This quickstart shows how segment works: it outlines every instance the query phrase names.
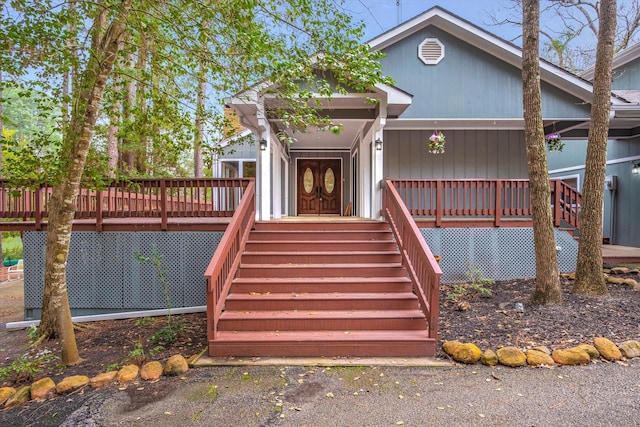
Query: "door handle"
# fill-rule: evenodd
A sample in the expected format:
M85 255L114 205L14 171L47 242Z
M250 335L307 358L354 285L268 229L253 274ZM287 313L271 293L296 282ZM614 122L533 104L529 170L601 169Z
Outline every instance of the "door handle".
M322 202L322 191L320 186L318 186L317 189L317 196L320 202L321 200Z

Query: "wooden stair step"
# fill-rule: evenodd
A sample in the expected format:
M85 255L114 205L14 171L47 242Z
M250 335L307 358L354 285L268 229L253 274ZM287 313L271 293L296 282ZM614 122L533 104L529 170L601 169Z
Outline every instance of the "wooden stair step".
M386 222L380 221L356 221L352 220L346 221L337 221L333 220L323 221L322 220L310 222L302 221L303 222L293 221L282 221L273 220L269 221L260 221L255 223L255 230L260 231L298 230L305 231L343 230L348 230L385 231L389 230L389 226Z
M283 356L296 357L311 356L344 357L379 356L415 357L434 355L436 350L436 339L428 337L428 330L342 330L338 331L219 331L215 340L209 340L209 355L214 356L236 356L240 357L255 356L265 356L274 357Z
M242 255L242 261L244 265L252 263L262 264L275 262L280 263L316 263L320 262L325 263L339 263L343 264L347 261L357 263L401 263L401 254L397 251L354 251L332 251L328 252L322 251L267 251L253 252L245 251Z
M382 263L316 264L246 264L241 264L236 276L240 278L252 277L256 278L283 277L315 278L313 277L381 277L406 276L406 271L402 265L398 263Z
M267 230L263 231L252 231L250 241L273 240L284 241L282 240L312 242L316 239L327 241L356 240L368 240L372 241L385 240L389 241L390 231L376 230L372 231L360 230L340 230L312 231L294 230L288 231Z
M339 292L348 292L352 293L361 292L369 293L376 292L411 292L412 286L410 280L406 277L400 276L396 277L378 277L364 278L360 277L316 278L235 278L231 286L231 292L245 293L256 292L260 293L273 292Z
M309 249L310 245L315 251L342 251L347 250L360 251L364 250L373 251L393 251L398 252L397 244L392 240L346 240L338 241L314 240L312 244L305 241L285 241L275 240L253 241L249 240L244 250L248 252L267 251L300 251Z
M295 310L345 310L354 309L358 310L371 309L412 309L417 308L417 296L412 293L346 293L342 292L328 293L253 293L245 294L232 293L227 296L225 304L225 310Z
M223 312L218 324L219 330L230 331L271 330L363 330L396 330L400 329L413 330L426 329L427 323L424 314L418 309L411 310L290 310L268 311L263 310L253 311L227 311Z

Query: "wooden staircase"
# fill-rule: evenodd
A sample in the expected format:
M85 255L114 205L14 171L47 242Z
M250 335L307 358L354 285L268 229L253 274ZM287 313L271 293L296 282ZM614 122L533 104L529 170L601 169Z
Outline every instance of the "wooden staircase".
M428 356L436 354L435 337L429 337L425 315L421 311L396 244L387 224L381 221L342 221L263 222L256 224L250 235L237 272L226 300L215 337L209 341L209 356Z

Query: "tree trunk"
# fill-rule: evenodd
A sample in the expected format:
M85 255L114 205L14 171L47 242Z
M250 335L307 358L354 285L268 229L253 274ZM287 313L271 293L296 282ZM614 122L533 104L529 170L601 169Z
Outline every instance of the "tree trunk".
M594 92L591 113L591 123L589 132L582 203L580 215L581 227L576 274L576 280L572 292L595 296L609 295L602 271L602 238L603 216L602 211L609 125L613 53L616 27L616 0L603 0L600 4L600 28L597 47L594 80Z
M3 154L4 129L3 126L3 93L2 88L3 80L2 82L3 73L0 68L0 179L2 178ZM4 261L3 260L2 241L2 235L0 232L0 262Z
M203 66L201 66L198 78L198 84L197 103L195 121L194 150L194 175L197 179L203 177L202 143L204 131L204 117L205 105L206 85Z
M551 202L546 151L542 117L541 101L539 57L539 0L523 0L523 54L522 69L523 91L523 107L525 126L525 137L530 188L536 262L536 283L532 301L539 304L556 304L562 301L551 208Z
M121 156L122 164L122 168L126 174L132 174L135 169L135 154L134 143L131 138L131 133L134 126L133 124L134 120L135 86L134 81L132 77L126 77L124 80L125 95L123 103L123 117L126 122L125 128L126 130L125 135L122 139L122 152ZM135 66L135 60L133 52L129 52L127 60L129 69L133 70Z
M147 115L148 111L146 95L143 84L138 83L136 90L136 108L139 113L138 122L135 127L139 135L139 145L135 151L135 167L138 173L143 175L147 172L147 168L148 158L147 160L148 143L147 128L148 124ZM138 60L136 64L137 74L140 80L146 72L148 52L147 42L147 38L144 34L140 34L140 45L138 51Z
M50 199L47 237L42 317L39 329L40 336L50 337L59 336L62 351L61 364L72 365L81 362L76 344L67 293L66 266L70 243L72 226L81 179L86 161L103 93L121 42L125 36L127 18L131 8L131 0L123 0L118 7L118 11L109 28L101 37L96 38L96 45L92 47L92 54L84 71L79 78L79 84L75 89L74 101L69 124L63 140L61 159L68 159L65 169L66 173L54 188ZM94 26L94 31L104 31L98 26Z

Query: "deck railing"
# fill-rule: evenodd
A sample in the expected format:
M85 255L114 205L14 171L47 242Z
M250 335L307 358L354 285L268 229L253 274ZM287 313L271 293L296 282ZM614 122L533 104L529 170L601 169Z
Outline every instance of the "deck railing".
M240 203L230 222L220 243L217 248L205 273L205 277L207 285L207 318L213 323L207 326L208 341L216 338L218 320L222 313L226 296L229 290L236 271L239 265L242 253L251 230L255 221L255 184L253 180L247 187Z
M530 186L528 180L520 179L434 179L430 180L412 179L392 179L391 181L412 216L425 224L441 228L446 220L486 221L491 220L494 226L499 227L506 221L531 220ZM578 219L581 202L581 194L560 180L550 180L552 195L551 199L555 226L560 226L562 220L574 227L579 227Z
M221 217L231 217L236 209L243 194L251 180L247 178L201 178L177 179L136 179L114 183L104 189L98 190L81 189L77 201L75 219L95 219L96 229L100 232L104 220L112 218L155 218L160 221L162 230L166 230L168 218ZM32 225L34 230L40 230L48 215L49 202L53 187L46 185L42 185L34 189L27 189L12 187L0 179L0 218L18 220L23 224L11 224L3 223L3 228Z
M403 264L409 273L414 292L418 297L421 308L427 319L428 325L429 337L437 340L438 323L439 285L442 272L435 258L425 242L402 198L396 189L392 180L386 180L383 192L383 209L384 215L391 228L401 253Z

